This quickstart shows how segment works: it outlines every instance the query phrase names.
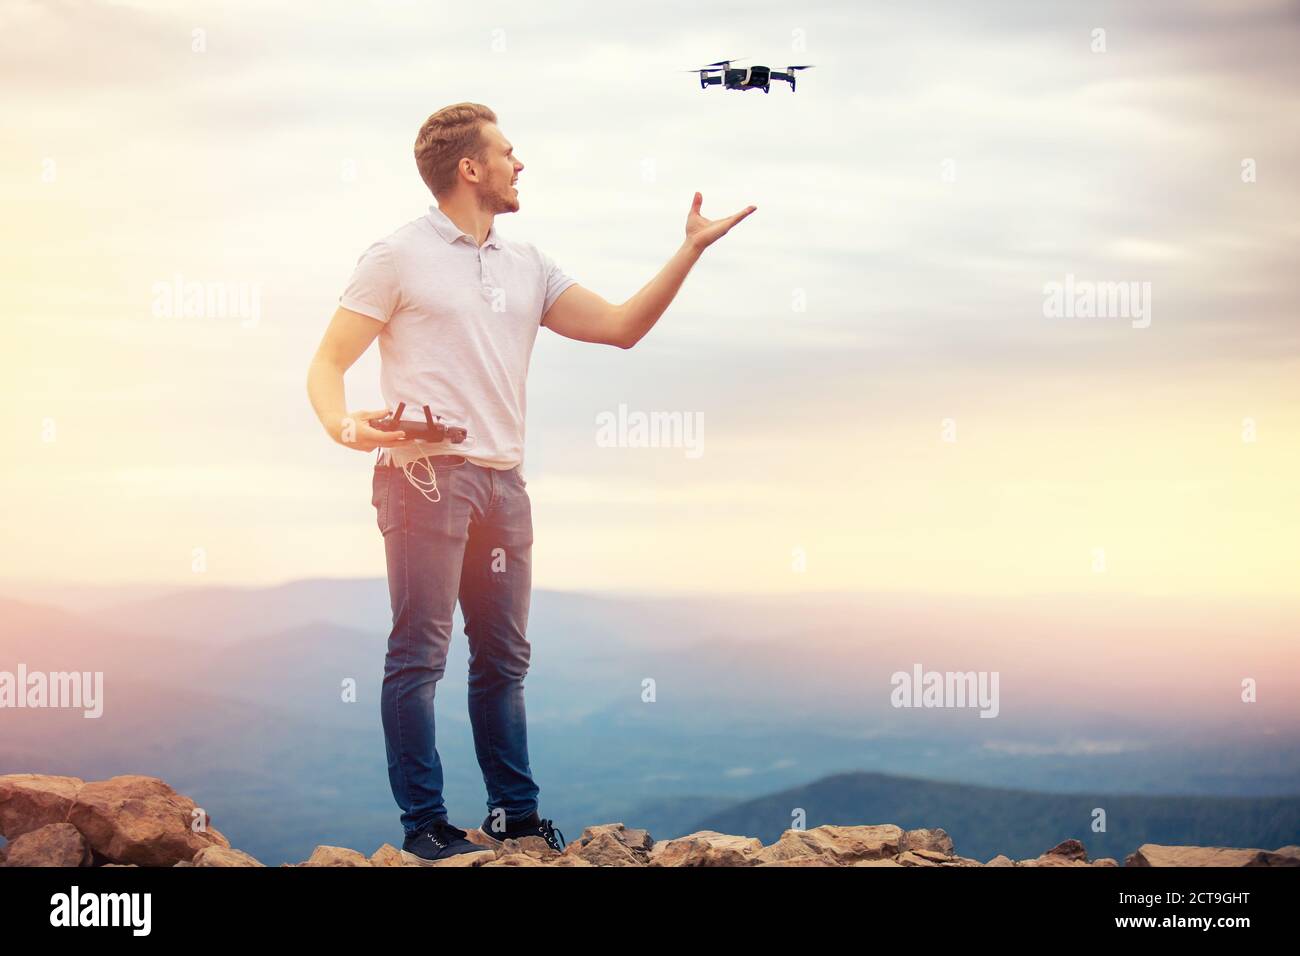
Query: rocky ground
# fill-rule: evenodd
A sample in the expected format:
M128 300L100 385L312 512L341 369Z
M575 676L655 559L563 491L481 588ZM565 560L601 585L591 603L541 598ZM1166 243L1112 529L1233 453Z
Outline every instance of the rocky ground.
M190 800L156 777L125 775L90 783L74 777L27 774L0 776L0 832L10 843L0 850L0 866L89 866L264 866L257 859L232 847ZM1001 854L986 862L960 856L942 828L904 830L894 825L822 826L807 830L789 830L767 847L757 839L705 831L658 842L646 831L614 823L589 827L560 853L551 849L538 837L498 844L477 830L468 831L470 840L492 848L492 853L464 854L436 866L871 866L1116 867L1116 859L1088 860L1085 845L1070 838L1033 859L1013 860ZM1144 845L1125 858L1124 866L1300 866L1300 845L1271 849ZM318 846L306 861L282 866L407 866L396 847L386 843L369 856L345 847Z

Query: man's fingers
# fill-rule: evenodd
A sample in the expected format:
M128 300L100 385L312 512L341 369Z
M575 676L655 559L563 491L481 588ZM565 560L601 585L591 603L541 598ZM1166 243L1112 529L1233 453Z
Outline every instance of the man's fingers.
M691 212L694 214L699 214L703 197L699 191L695 192L691 208Z
M734 225L749 215L756 210L756 206L752 205L730 217L729 225Z

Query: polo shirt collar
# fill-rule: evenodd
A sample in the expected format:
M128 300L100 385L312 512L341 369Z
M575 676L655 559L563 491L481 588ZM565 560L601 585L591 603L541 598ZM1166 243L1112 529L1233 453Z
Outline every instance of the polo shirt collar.
M461 237L468 239L471 244L475 244L474 237L462 231L436 204L431 204L427 218L434 228L448 243L452 243ZM501 248L500 238L493 222L483 245L495 248Z

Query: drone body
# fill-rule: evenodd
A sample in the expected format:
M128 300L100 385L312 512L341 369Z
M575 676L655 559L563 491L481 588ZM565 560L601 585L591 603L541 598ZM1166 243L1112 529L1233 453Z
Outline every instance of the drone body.
M746 67L731 67L732 60L722 60L688 72L698 72L702 90L711 85L720 85L729 90L760 90L765 93L770 93L770 85L773 80L785 81L790 84L792 92L796 89L796 71L812 68L812 65L799 65L787 67L785 71L775 70L767 66L757 65Z

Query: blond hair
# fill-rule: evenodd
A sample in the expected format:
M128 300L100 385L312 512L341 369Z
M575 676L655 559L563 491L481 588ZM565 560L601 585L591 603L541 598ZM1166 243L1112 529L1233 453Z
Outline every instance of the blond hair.
M455 186L460 159L468 157L480 162L485 162L485 149L480 130L484 123L497 123L497 115L489 108L481 104L465 102L445 107L429 116L419 130L414 148L415 161L422 179L435 196L448 192Z

